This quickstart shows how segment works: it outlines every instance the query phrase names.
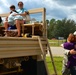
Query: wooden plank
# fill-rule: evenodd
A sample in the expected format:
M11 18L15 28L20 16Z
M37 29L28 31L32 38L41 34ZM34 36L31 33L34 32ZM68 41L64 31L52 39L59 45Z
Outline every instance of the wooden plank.
M37 38L31 38L27 37L29 38L21 37L0 37L0 40L31 40L29 41L33 40L37 40ZM46 40L46 38L45 37L41 37L41 40Z
M0 58L5 57L3 58L10 57L14 57L21 56L25 56L30 55L28 56L33 55L37 55L41 54L40 48L38 47L7 47L3 48L0 48Z
M21 51L9 51L5 52L7 51L3 52L0 52L0 58L5 58L18 57L27 56L36 55L40 55L41 53L41 51L39 50L35 51L37 50L32 50L28 51L30 50L24 50L26 51L19 50Z
M35 25L36 26L43 25L43 23L35 23L31 24L22 24L25 26L30 26Z
M6 13L4 14L0 14L1 17L5 17L9 16L10 13Z
M39 36L38 35L38 39L41 50L44 62L46 69L48 75L50 75L48 69L46 61L46 55L43 47L42 42Z
M35 50L39 49L40 51L40 47L11 47L13 48L9 47L4 47L6 48L0 48L0 51L5 51L6 50L11 51L11 50L16 51L19 50L17 51L22 50Z
M12 41L17 42L27 42L27 43L31 41L35 42L36 41L37 42L38 41L37 38L31 38L19 37L0 37L0 42L1 40L0 44L2 42L12 42L10 41L14 42ZM41 38L41 41L46 41L45 38Z
M38 8L34 9L28 10L30 14L37 13L42 13L44 9L45 8Z
M46 34L46 9L44 7L42 14L42 19L44 27L43 34L43 36L47 37Z
M28 44L26 45L33 44L38 44L38 42L36 41L16 41L18 40L14 41L16 40L8 41L10 40L6 41L2 40L1 42L0 40L0 44L9 45L10 44L15 45L13 44L18 45L22 45L20 44L24 45ZM45 42L44 41L44 43L45 43Z
M7 40L9 41L5 40L7 41L3 40L0 40L0 45L38 45L38 41L19 41L15 40L17 41L13 40L11 41ZM46 44L46 41L42 41L42 44Z
M0 44L0 48L5 47L36 47L40 46L36 44L26 45L28 44L22 45L23 44L18 45L20 44L15 45L17 44L13 45L14 44Z
M32 9L28 10L29 14L40 13L42 13L44 10L44 8L35 8L37 9ZM6 17L11 13L6 13L4 14L0 14L1 17Z
M40 55L41 53L41 52L37 38L23 38L9 37L5 37L7 38L3 37L5 38L0 37L0 58L5 58L14 57L25 56L36 55ZM47 47L46 43L45 38L41 38L41 39L43 46L44 51L45 51Z

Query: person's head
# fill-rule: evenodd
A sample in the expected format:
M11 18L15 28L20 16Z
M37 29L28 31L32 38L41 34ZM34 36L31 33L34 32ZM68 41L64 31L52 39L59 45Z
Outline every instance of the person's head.
M10 8L11 11L14 11L15 10L15 6L13 5L11 5Z
M23 2L21 1L19 3L18 1L18 6L21 10L23 7Z
M75 42L75 35L74 35L71 33L70 33L67 39L69 43L70 42L72 43Z

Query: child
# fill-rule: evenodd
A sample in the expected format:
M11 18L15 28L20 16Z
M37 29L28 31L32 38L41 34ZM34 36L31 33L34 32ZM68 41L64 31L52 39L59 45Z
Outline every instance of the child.
M64 54L63 67L62 71L62 75L70 75L71 66L72 67L76 65L75 63L74 63L76 59L76 55L73 55L69 56L65 54ZM76 45L75 41L76 43L76 35L70 34L69 35L66 43L63 44L64 49L71 50L72 49L76 50L75 45ZM71 74L73 74L72 72ZM69 68L69 69L68 70L68 68Z
M11 11L9 16L7 17L6 17L4 26L5 26L6 31L8 31L9 27L11 27L11 25L14 26L15 24L14 20L15 16L12 16L16 13L18 12L15 10L15 6L13 5L11 5L10 8Z
M15 11L15 6L13 5L11 5L10 8L11 11L9 16L8 17L8 21L9 25L14 25L16 19L23 20L23 17L20 15L13 16L15 15L13 14L18 14L16 10Z
M17 31L10 31L9 33L8 30L11 30L11 29L16 29L15 21L17 18L18 20L23 20L23 17L19 15L16 16L14 16L14 14L18 14L17 11L15 10L15 6L13 5L10 6L10 10L11 10L10 15L6 18L6 22L7 24L5 24L5 28L6 30L5 30L6 31L6 35L5 36L17 36L18 33L17 33ZM12 33L14 33L12 34ZM14 34L14 35L13 35Z

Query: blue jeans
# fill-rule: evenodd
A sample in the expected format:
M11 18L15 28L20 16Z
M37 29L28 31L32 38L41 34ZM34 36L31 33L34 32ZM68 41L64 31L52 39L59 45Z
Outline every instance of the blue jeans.
M8 30L15 29L17 29L16 26L17 25L10 25L8 28Z

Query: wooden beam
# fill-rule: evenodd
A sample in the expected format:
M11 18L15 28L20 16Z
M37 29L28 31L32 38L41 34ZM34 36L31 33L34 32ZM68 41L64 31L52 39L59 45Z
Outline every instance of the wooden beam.
M34 9L28 10L30 14L38 13L42 13L44 9L45 8L36 8L38 9Z
M44 8L38 8L36 9L32 9L28 10L30 14L41 13L44 11ZM0 14L1 17L6 17L11 13L3 13L5 14Z
M3 13L5 14L0 14L1 17L6 17L11 13Z
M42 14L42 19L44 27L43 34L44 37L46 37L46 31L47 33L46 27L47 29L46 24L46 9L44 7Z

